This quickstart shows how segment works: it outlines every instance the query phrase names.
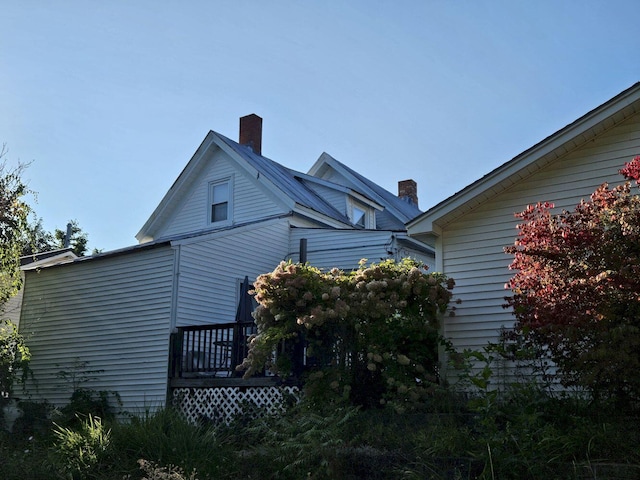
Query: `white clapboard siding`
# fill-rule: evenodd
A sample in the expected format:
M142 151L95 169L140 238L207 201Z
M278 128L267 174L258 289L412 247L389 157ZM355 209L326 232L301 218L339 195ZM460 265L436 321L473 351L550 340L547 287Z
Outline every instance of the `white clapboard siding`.
M358 268L359 261L363 258L367 258L371 262L378 262L382 258L388 258L387 250L390 246L391 239L388 232L360 230L306 229L295 229L291 230L291 240L290 249L292 253L291 257L292 261L299 261L299 251L300 239L307 238L307 261L313 266L324 269L338 268L344 270L350 270Z
M29 394L36 399L45 399L57 406L68 403L72 387L56 375L63 369L71 375L75 361L87 362L87 369L101 371L91 375L97 379L79 386L97 391L115 391L121 396L124 410L134 413L162 405L166 400L168 353L172 295L174 251L169 245L133 250L125 253L27 272L20 329L32 353L31 367L35 380L29 383Z
M176 326L184 326L234 322L237 308L239 283L247 275L251 283L261 274L270 272L286 257L289 246L289 225L286 219L278 219L237 228L179 242L180 260Z
M290 257L293 261L299 261L299 245L302 238L307 239L307 259L310 264L322 269L338 268L344 270L357 269L361 259L366 258L369 263L376 263L384 259L393 258L397 260L402 257L409 256L425 262L432 270L434 266L433 257L428 256L407 247L394 248L393 236L395 232L371 230L344 230L301 228L293 228L291 232Z
M10 298L2 305L0 305L0 324L5 320L9 320L15 325L19 325L21 308L23 295L23 289L21 288L15 295Z
M160 231L156 234L156 238L201 231L210 227L209 222L210 211L209 198L209 183L230 178L232 185L232 213L233 223L239 224L274 215L284 213L285 209L278 203L242 169L223 152L217 148L208 162L204 162L203 171L199 173L194 183L190 187L190 195L177 205L170 218Z
M513 258L504 253L503 248L513 244L517 233L514 213L523 211L527 205L542 201L554 202L557 212L563 209L572 210L581 199L588 199L590 194L603 182L620 183L624 180L616 173L624 164L640 152L640 116L636 115L620 125L606 132L595 140L538 171L476 209L444 227L441 240L443 246L442 259L444 272L456 280L454 295L463 301L457 308L456 316L444 321L444 334L451 338L456 348L482 348L489 341L497 340L500 327L512 327L514 318L510 311L503 308L504 297L511 293L503 287L514 273L507 269Z

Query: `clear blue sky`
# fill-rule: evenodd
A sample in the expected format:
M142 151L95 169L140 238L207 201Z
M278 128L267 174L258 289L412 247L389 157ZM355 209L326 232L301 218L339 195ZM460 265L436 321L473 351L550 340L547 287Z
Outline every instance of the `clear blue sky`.
M38 196L34 207L47 229L60 228L74 218L89 235L90 246L109 250L135 244L135 236L210 129L237 140L239 117L253 112L264 118L263 154L291 168L306 172L323 150L395 193L398 179L414 178L419 184L420 208L427 209L628 87L640 79L640 1L564 1L264 1L16 1L2 0L0 35L0 143L7 143L9 163L32 162L24 176Z

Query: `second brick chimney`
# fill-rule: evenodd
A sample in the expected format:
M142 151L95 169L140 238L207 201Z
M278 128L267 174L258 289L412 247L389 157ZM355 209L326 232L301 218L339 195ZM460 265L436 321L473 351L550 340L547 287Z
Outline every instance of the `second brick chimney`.
M398 181L398 197L418 207L417 184L413 179Z
M262 125L262 118L254 114L251 114L240 118L239 139L239 143L242 145L247 145L251 147L254 153L261 155Z

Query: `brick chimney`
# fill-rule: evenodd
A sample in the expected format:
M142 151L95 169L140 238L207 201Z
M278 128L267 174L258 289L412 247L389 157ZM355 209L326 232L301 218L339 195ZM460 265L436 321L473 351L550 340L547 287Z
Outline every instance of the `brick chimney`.
M254 114L251 114L240 118L239 139L239 143L242 145L247 145L251 147L254 153L261 155L262 125L262 118Z
M417 184L413 179L398 181L398 197L417 207L418 205Z

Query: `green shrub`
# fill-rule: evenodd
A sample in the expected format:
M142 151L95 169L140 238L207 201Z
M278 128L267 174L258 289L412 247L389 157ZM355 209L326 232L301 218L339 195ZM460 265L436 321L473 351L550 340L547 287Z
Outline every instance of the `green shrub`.
M61 366L64 367L55 374L61 380L60 387L71 391L69 403L59 410L61 416L56 420L63 425L75 425L79 419L84 419L90 415L106 420L111 420L119 413L119 409L123 405L118 392L106 390L97 390L91 389L87 385L98 378L99 374L104 372L100 369L90 369L88 361L83 361L77 357L69 364Z
M45 434L49 432L51 428L51 417L54 407L46 401L39 402L27 400L18 401L18 406L22 412L21 416L17 419L13 427L13 433L29 436L36 434Z
M25 380L29 372L28 365L31 357L29 349L25 343L24 337L18 333L18 327L9 320L0 321L0 427L2 419L2 408L8 398L12 392L16 382L20 382Z
M63 425L73 425L86 418L91 416L106 420L111 420L115 417L117 410L112 403L122 406L121 398L117 392L103 391L96 391L83 388L79 388L73 391L69 403L61 408L59 412L61 416L57 422Z
M57 469L65 478L76 480L91 478L96 478L95 473L107 467L106 461L108 457L111 440L111 431L105 428L100 418L89 415L87 419L83 420L77 430L56 425L53 431L55 439L52 452Z
M194 425L190 423L174 409L166 408L140 417L133 416L129 422L114 424L112 431L112 443L121 460L120 465L124 473L133 474L139 459L145 459L161 466L175 465L189 472L193 471L215 473L228 467L231 454L224 444L224 438L213 425Z

